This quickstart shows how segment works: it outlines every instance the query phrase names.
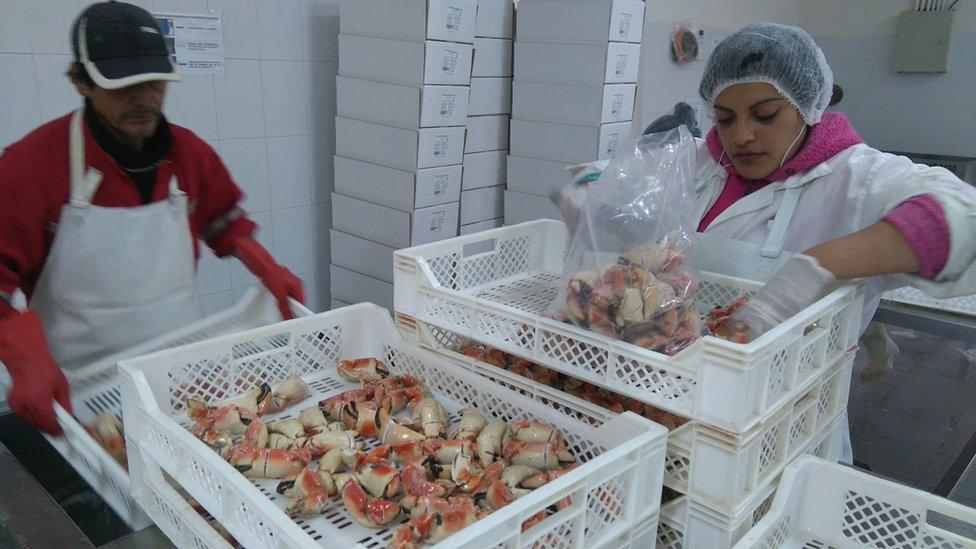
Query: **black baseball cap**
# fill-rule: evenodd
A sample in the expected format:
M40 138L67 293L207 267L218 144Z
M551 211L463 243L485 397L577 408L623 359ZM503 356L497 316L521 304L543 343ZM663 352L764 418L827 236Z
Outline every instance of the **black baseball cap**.
M92 4L79 15L72 28L71 39L75 61L82 64L96 85L108 89L116 89L148 81L179 81L180 77L173 66L164 38L154 17L143 8L124 2L109 1Z

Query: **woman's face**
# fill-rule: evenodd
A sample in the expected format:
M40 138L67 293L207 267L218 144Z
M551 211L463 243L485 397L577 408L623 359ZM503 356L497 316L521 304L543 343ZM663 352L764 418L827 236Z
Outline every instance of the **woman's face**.
M717 131L727 156L742 177L752 180L764 179L777 170L781 165L793 157L802 146L806 129L803 119L795 108L779 94L775 87L767 83L746 83L729 86L715 99L715 111Z

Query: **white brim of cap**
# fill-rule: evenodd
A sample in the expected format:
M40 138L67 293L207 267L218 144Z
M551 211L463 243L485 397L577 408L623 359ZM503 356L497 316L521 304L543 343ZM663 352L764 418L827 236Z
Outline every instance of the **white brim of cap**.
M118 89L146 82L155 81L163 81L178 82L182 80L182 76L176 72L164 73L142 73L116 79L109 79L102 75L94 63L89 60L84 60L83 65L95 84L104 89Z

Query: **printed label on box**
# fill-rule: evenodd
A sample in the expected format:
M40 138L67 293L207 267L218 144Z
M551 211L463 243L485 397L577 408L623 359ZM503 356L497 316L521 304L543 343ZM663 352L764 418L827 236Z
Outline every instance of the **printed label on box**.
M457 94L453 93L442 93L441 98L440 115L442 116L453 117L455 113Z
M433 190L433 195L436 197L446 194L448 187L450 183L449 178L449 174L446 173L435 176Z
M611 107L611 114L614 116L619 116L623 112L624 96L623 94L614 94L612 98Z
M457 68L459 57L459 52L456 50L445 49L442 65L442 70L445 74L454 75Z
M442 134L434 136L434 149L433 154L435 158L445 157L450 143L450 136Z
M429 232L437 232L441 231L444 227L446 222L446 211L442 211L434 212L431 217L430 221Z
M608 136L607 148L606 152L608 155L615 156L619 144L620 138L620 133L613 133Z
M628 62L628 55L624 54L618 54L617 57L615 67L615 75L618 77L622 77L626 70Z
M619 26L618 33L619 36L625 36L629 33L631 25L631 21L632 15L628 13L621 13Z
M447 22L446 26L447 30L453 33L457 33L460 32L462 15L463 15L463 11L461 8L453 7L448 8Z

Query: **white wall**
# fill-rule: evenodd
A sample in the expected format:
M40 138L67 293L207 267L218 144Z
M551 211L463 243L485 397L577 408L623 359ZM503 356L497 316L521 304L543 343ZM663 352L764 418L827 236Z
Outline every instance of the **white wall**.
M755 21L771 21L794 25L799 21L800 0L737 0L733 2L722 0L648 0L645 15L642 56L642 73L637 108L640 114L635 114L635 131L639 132L649 123L665 112L669 112L677 101L698 101L698 86L713 43L744 26ZM671 55L671 33L674 25L685 20L695 20L705 30L700 61L684 65L675 64ZM699 115L699 122L703 130L712 125L708 117Z
M897 73L891 70L897 19L900 12L915 6L913 0L860 0L855 9L848 0L803 0L800 12L800 24L808 29L821 46L835 74L836 81L844 88L845 96L837 110L845 112L866 142L877 148L907 152L970 156L976 156L976 1L960 0L956 6L948 72L943 74Z
M330 308L329 259L330 195L333 185L334 116L338 21L337 0L129 0L146 8L179 13L219 13L222 17L227 72L216 75L189 75L169 88L165 111L171 121L186 126L208 141L221 155L246 195L244 206L261 227L257 237L279 260L303 279L309 304L316 311ZM63 73L70 61L69 32L71 22L90 0L0 0L0 135L1 149L43 122L62 115L81 104ZM257 281L235 260L219 260L206 250L199 265L198 280L206 311L215 311L230 304Z

